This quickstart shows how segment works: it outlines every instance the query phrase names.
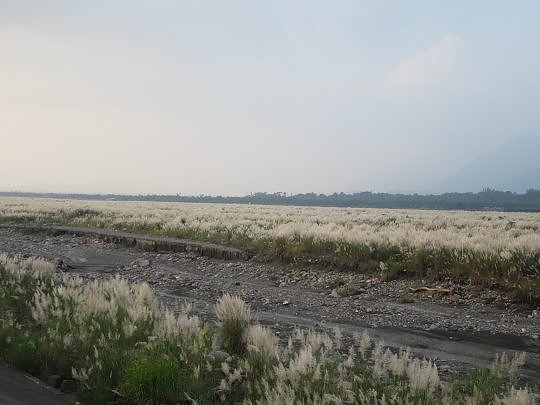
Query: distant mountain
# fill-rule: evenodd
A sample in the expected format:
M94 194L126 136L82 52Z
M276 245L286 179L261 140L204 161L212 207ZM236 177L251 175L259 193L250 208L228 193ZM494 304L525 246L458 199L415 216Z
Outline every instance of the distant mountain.
M491 152L479 158L463 168L447 179L438 184L435 188L435 192L476 192L486 188L508 191L523 192L531 188L540 189L540 136L529 134L524 134L513 139Z

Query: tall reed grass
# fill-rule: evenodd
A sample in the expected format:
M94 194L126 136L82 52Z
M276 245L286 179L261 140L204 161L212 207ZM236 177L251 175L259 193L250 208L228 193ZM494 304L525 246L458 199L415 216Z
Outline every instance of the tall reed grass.
M10 362L41 377L53 374L78 380L78 398L89 404L101 404L111 399L134 404L220 403L263 404L532 404L535 396L526 388L516 388L516 374L524 359L499 356L491 368L478 369L450 383L441 381L436 366L431 360L414 358L408 350L392 352L379 342L373 342L367 334L358 337L350 347L344 347L339 330L332 335L297 329L286 345L280 346L274 332L251 321L249 307L237 297L225 295L216 304L217 325L213 327L190 314L188 306L177 316L160 304L146 284L128 284L120 278L84 283L81 279L58 275L51 264L40 259L20 260L0 255L0 355Z
M305 259L355 271L368 269L377 270L381 261L390 272L384 275L384 279L406 275L480 284L485 287L502 286L518 300L534 304L540 302L540 213L516 213L379 209L298 207L141 202L85 201L3 197L0 200L0 221L14 221L38 224L60 224L108 228L213 242L242 248L257 253L294 261Z

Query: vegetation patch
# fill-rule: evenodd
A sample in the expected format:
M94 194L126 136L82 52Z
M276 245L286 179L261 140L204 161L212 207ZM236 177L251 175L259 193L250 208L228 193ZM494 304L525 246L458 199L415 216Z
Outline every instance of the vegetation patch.
M56 273L53 265L40 259L18 260L0 256L0 355L10 362L44 379L52 374L77 381L77 396L86 404L101 404L111 400L128 404L226 403L259 404L343 404L347 403L370 404L533 404L534 396L527 388L516 388L518 367L525 361L522 355L511 359L501 355L491 368L475 370L448 383L440 380L436 365L429 360L414 358L409 351L392 352L380 343L374 343L366 334L357 337L351 347L343 347L340 330L336 330L332 336L311 331L296 330L286 345L281 346L271 330L251 321L249 308L240 298L224 295L216 304L217 325L211 326L191 315L188 307L176 315L159 303L146 283L129 285L121 279L84 283L81 279Z

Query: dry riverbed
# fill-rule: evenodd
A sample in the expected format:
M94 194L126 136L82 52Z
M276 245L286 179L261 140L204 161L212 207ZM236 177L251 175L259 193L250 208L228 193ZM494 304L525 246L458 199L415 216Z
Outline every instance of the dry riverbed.
M322 329L340 327L346 338L366 330L374 339L383 339L389 347L410 347L415 354L435 358L442 374L471 365L485 365L492 361L496 352L524 351L528 355L522 376L530 383L540 382L540 312L538 308L527 308L515 305L497 291L484 291L469 287L444 283L433 285L421 280L398 280L381 283L376 274L365 275L323 271L319 269L263 262L256 258L231 260L214 259L188 252L152 252L133 247L128 247L91 235L52 234L48 232L29 232L17 227L0 228L0 252L25 256L39 256L56 262L58 270L90 280L120 276L132 282L148 282L161 299L174 310L187 302L192 303L194 312L207 319L213 316L213 306L217 298L227 292L241 297L250 304L260 322L272 327L283 339L287 339L293 327ZM411 293L409 288L420 286L450 288L454 293L426 292Z

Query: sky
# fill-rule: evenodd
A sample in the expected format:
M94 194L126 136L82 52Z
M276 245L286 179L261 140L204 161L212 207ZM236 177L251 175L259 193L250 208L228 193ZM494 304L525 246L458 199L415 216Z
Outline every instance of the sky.
M540 0L484 0L272 1L48 1L0 1L0 191L210 195L243 195L253 192L420 191L458 171L463 166L523 132L540 134Z

